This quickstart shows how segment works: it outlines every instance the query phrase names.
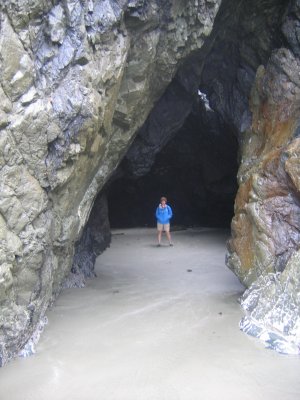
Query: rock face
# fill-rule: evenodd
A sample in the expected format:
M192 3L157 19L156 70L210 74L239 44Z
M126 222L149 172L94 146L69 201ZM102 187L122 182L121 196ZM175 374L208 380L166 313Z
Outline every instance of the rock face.
M299 125L300 105L300 62L290 50L282 48L273 53L266 68L258 68L256 79L251 98L251 106L253 117L251 129L245 135L243 147L243 156L239 174L240 188L236 199L235 216L232 223L233 237L229 245L230 253L228 264L249 288L243 296L242 305L246 311L246 316L241 325L244 330L267 341L269 345L283 352L299 353L300 345L299 263L300 229L300 183L299 179L300 153Z
M97 197L85 227L79 241L75 244L75 252L71 272L64 283L64 287L84 287L86 278L91 278L95 277L94 268L96 257L99 255L109 246L111 237L110 228L110 222L108 218L108 208L106 195L101 192Z
M231 246L233 256L229 260L243 281L248 285L262 273L275 272L282 272L294 251L298 249L300 241L299 222L300 213L299 204L299 181L298 177L299 165L299 148L300 140L296 137L298 124L300 100L299 74L300 70L300 63L288 49L281 49L273 53L266 68L262 67L258 69L257 75L251 98L251 106L253 118L251 129L245 133L243 146L242 161L239 172L240 187L236 200L235 217L233 221L233 231L242 233L232 239Z
M0 127L1 131L0 144L0 205L1 265L0 364L3 364L24 346L35 330L49 305L60 291L63 282L70 271L74 254L74 245L81 235L96 196L119 163L138 128L142 125L154 104L174 76L181 61L191 52L201 47L211 30L220 1L216 0L154 2L117 0L97 0L85 2L66 0L60 2L16 0L5 0L1 3L0 30Z
M246 313L240 327L245 331L264 340L268 346L282 352L299 354L300 344L299 261L300 231L300 209L299 162L300 148L299 131L300 99L300 74L299 49L295 43L295 36L299 30L300 2L294 2L288 9L283 21L282 30L287 41L285 47L274 50L266 66L258 68L254 85L251 93L250 106L252 114L252 125L244 134L241 145L241 163L238 176L239 188L235 204L235 216L232 222L232 238L229 243L229 254L227 263L249 289L245 293L242 299L242 305Z

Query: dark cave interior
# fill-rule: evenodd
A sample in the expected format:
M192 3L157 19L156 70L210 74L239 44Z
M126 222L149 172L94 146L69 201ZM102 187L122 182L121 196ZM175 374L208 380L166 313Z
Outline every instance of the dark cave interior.
M151 227L155 225L155 209L162 195L166 196L173 210L172 224L183 226L198 226L229 227L233 214L233 208L237 187L236 177L238 166L237 158L238 146L237 140L231 128L221 121L220 117L206 105L199 95L198 100L182 126L156 156L154 163L149 172L142 176L136 176L130 172L130 165L126 156L119 168L119 175L110 184L107 191L108 197L109 219L112 228L119 228L145 226Z

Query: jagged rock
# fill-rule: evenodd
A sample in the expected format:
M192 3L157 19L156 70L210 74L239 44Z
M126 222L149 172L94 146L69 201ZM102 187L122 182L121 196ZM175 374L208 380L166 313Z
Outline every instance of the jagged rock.
M121 160L139 127L143 124L150 111L176 73L181 61L193 51L201 47L211 30L221 0L180 2L174 0L165 5L160 2L101 0L82 2L67 0L60 2L26 0L4 0L0 6L0 108L1 150L0 157L1 267L1 316L0 331L1 365L18 353L34 333L47 308L59 292L71 269L75 244L80 238L89 216L95 198Z
M300 306L299 302L300 280L299 268L300 262L300 252L296 250L291 257L282 273L270 273L264 276L262 275L246 291L242 297L241 304L245 311L246 315L242 320L240 325L242 330L251 335L259 338L266 343L267 347L274 349L282 353L293 354L299 354L300 350L300 323L299 312Z
M193 103L193 95L185 91L179 82L174 80L162 97L157 103L143 127L139 131L135 140L126 155L126 164L125 168L132 176L137 177L142 176L149 172L155 160L155 157L177 132L191 111Z
M259 68L251 100L253 117L252 128L245 136L241 164L238 177L240 183L240 187L236 200L236 209L233 221L233 238L229 244L231 252L228 262L243 282L249 285L260 275L270 272L282 272L288 260L299 245L300 241L298 222L300 217L298 180L294 178L298 167L297 156L299 144L299 139L295 138L298 123L300 92L299 81L300 63L288 49L280 49L273 53L268 64L267 68Z
M273 53L266 68L259 67L251 98L251 107L253 115L252 126L244 138L242 160L238 176L240 185L236 200L235 215L232 223L233 237L229 243L230 253L227 260L228 265L249 288L243 297L242 304L248 315L242 322L241 329L266 341L269 346L282 352L299 354L300 332L299 333L300 316L298 299L299 289L299 254L300 234L299 230L300 212L299 192L300 188L298 179L300 142L297 137L300 107L300 83L299 79L300 67L299 60L287 49L281 48Z
M64 283L64 287L84 287L86 278L91 278L95 276L94 270L96 257L98 256L109 246L111 237L110 230L110 222L108 218L108 207L106 195L101 192L97 197L93 208L80 239L75 246L75 253L71 272Z
M13 29L9 22L8 16L2 15L1 22L0 50L1 58L1 83L4 91L8 97L14 100L24 93L32 85L34 78L34 72L33 63L30 56L24 48L20 39Z

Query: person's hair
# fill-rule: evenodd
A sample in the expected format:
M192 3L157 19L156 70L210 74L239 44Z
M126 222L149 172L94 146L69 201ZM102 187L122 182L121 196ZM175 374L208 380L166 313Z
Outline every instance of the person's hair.
M164 201L167 202L167 198L163 196L162 198L161 196L160 202Z

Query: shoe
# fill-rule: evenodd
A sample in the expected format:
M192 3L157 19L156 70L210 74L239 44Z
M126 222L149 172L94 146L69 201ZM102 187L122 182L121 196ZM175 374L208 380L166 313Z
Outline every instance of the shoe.
M169 246L173 247L174 246L173 243L170 243Z
M161 247L161 244L159 243L158 242L157 247Z

